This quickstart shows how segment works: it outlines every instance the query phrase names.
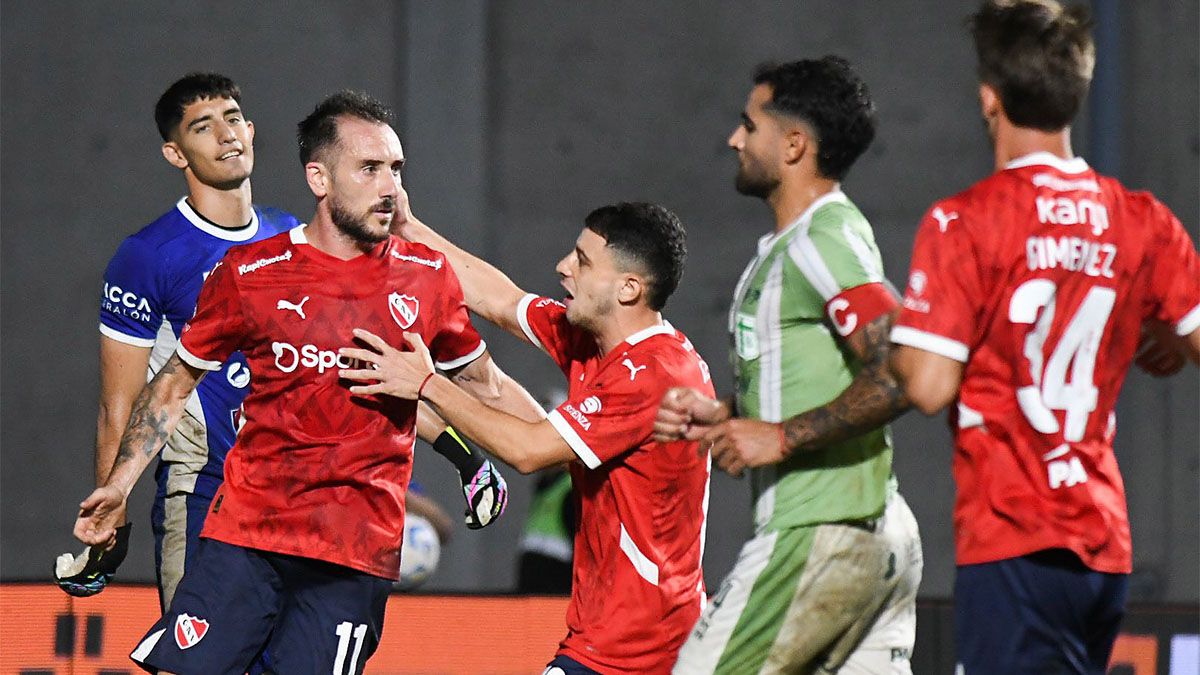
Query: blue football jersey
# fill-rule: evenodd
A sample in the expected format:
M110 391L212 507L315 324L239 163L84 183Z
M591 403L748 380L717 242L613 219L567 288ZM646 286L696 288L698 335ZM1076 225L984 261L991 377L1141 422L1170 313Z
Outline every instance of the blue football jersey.
M175 352L182 329L194 313L204 279L231 246L262 240L299 225L297 218L277 209L254 207L251 223L242 228L230 230L216 226L199 215L182 197L173 209L123 241L106 269L100 304L100 333L114 340L151 349L147 382ZM183 417L162 451L161 461L170 470L158 472L166 493L193 492L211 497L222 480L225 456L234 443L240 420L241 403L248 392L251 374L242 353L234 353L219 371L207 373L187 402Z

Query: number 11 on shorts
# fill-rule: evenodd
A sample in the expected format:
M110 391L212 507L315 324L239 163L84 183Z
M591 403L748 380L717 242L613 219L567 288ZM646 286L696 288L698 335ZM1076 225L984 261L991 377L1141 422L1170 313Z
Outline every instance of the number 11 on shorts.
M355 625L348 622L343 622L337 625L335 632L338 637L338 646L332 671L333 675L354 675L357 671L357 665L367 627L366 623ZM354 647L347 669L346 666L346 658L350 640L353 635Z

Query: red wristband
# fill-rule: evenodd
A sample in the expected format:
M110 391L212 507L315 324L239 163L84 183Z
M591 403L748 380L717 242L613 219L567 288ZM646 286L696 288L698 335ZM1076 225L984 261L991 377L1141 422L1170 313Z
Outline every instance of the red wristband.
M418 389L417 394L417 400L421 399L424 386L428 383L428 382L435 374L435 372L430 372L422 382Z
M778 425L779 434L782 452L785 457L789 456L791 453L787 445L787 439L783 422Z

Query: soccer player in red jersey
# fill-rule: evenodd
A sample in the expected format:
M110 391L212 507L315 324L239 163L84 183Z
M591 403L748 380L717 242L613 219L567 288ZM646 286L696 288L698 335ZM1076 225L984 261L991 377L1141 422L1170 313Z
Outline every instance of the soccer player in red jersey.
M343 91L324 100L299 126L300 156L318 205L311 223L253 244L232 248L210 273L176 351L136 401L109 480L82 503L74 533L89 546L109 543L131 487L180 419L187 398L205 373L218 368L235 349L243 352L254 375L245 405L245 423L225 465L225 480L212 501L194 560L186 569L167 613L153 626L131 656L142 668L180 673L242 673L258 652L268 647L277 672L359 673L379 642L388 591L398 575L406 493L412 466L416 403L394 397L353 396L336 373L352 363L336 354L356 326L365 326L398 343L407 329L428 335L436 364L490 403L533 420L541 417L535 402L498 372L469 319L458 281L441 253L388 235L402 191L400 173L405 157L386 108L366 95Z
M1086 12L1047 0L991 1L973 16L972 27L979 63L981 108L995 151L995 173L959 194L934 204L919 227L902 313L890 337L898 346L892 362L912 403L928 415L956 402L951 421L955 428L956 638L959 659L966 673L1104 673L1123 612L1132 554L1123 484L1112 449L1115 399L1138 346L1143 321L1168 323L1193 362L1200 360L1200 256L1178 219L1149 193L1128 190L1115 180L1096 173L1070 149L1069 126L1088 92L1095 53Z
M360 394L384 394L428 401L449 423L523 473L569 462L579 502L571 603L567 615L568 630L548 673L669 673L680 647L698 618L705 597L701 565L708 494L709 460L694 441L656 442L652 437L658 403L669 388L687 385L714 396L706 365L685 336L664 321L660 312L677 285L685 259L684 231L676 216L660 205L625 203L598 208L589 215L574 247L556 266L567 294L565 303L523 292L502 272L458 248L410 216L400 225L399 234L444 252L461 277L470 310L546 352L568 377L568 398L544 420L532 424L486 407L435 373L425 343L436 345L435 336L415 328L405 335L413 351L397 351L394 340L356 331L374 350L343 348L343 355L375 366L342 371L345 378L367 382L350 390Z

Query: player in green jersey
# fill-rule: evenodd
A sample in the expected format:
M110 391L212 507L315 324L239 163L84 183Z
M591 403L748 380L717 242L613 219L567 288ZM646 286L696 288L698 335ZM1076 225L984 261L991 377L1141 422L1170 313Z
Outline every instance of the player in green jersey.
M732 397L718 402L689 389L672 389L663 399L656 428L659 439L700 438L719 467L735 476L750 468L754 501L755 532L685 644L675 669L677 673L910 673L909 657L915 636L915 598L923 563L917 526L891 475L892 447L888 423L908 406L887 368L888 336L898 301L884 278L882 262L868 221L840 189L840 182L875 135L874 107L865 84L842 58L829 57L760 67L740 123L728 141L739 157L738 192L766 200L775 215L775 231L759 239L757 253L738 282L729 316L736 390Z

